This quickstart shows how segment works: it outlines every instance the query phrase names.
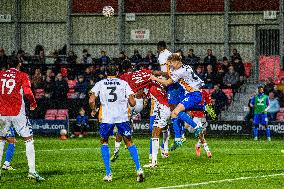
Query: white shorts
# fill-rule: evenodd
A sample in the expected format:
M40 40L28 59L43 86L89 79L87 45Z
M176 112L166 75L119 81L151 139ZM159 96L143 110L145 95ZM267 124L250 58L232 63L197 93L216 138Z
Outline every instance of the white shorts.
M13 127L20 136L25 137L29 137L33 135L32 128L27 118L24 114L20 114L17 116L0 116L0 137L5 137L7 133L10 129L10 127Z
M153 127L163 128L167 126L168 124L168 120L170 117L171 113L170 108L164 105L157 102L155 102L154 105L153 114L151 115L156 117L155 118L154 122Z

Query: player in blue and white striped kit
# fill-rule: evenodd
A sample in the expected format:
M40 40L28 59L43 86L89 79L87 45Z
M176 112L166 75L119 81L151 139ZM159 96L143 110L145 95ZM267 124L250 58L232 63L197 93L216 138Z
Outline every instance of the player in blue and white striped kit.
M5 161L2 167L2 170L6 170L10 171L11 170L16 170L10 165L13 155L14 155L16 139L15 138L15 132L13 128L11 126L10 129L7 134L6 137L5 136L7 143L8 141L8 146L6 150L6 154Z

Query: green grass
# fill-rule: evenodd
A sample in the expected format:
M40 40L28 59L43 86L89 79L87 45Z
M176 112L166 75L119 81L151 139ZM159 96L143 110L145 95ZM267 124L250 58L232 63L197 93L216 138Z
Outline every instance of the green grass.
M190 139L185 143L183 147L174 151L168 159L162 159L159 155L159 167L155 169L144 169L146 180L144 183L137 183L134 164L127 150L122 147L119 159L114 163L111 164L113 173L113 181L110 183L103 182L104 170L103 161L101 160L99 138L70 139L66 141L61 141L56 138L45 138L36 138L36 162L39 173L46 178L46 181L39 183L26 178L28 169L25 154L25 147L23 141L19 140L17 144L16 151L13 161L13 166L18 170L11 172L2 172L2 179L0 182L0 188L73 188L152 188L166 186L184 185L188 184L206 182L245 177L251 177L264 176L284 173L284 154L280 152L283 147L283 141L280 139L275 139L270 142L264 140L255 142L250 139L240 138L225 139L219 138L208 138L208 142L213 154L213 159L207 159L204 151L199 159L195 155L194 144L196 140ZM284 184L284 176L256 178L251 178L244 180L234 180L195 186L190 186L190 188L208 188L212 189L229 188L283 188ZM148 144L149 140L144 136L133 139L138 147L142 166L148 162ZM110 146L113 151L114 141L111 139Z

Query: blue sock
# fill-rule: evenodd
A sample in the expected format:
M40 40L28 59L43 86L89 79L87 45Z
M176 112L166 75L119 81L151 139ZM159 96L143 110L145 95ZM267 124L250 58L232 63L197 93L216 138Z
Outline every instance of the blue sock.
M253 128L253 132L254 138L257 137L258 137L258 126L256 126Z
M179 118L194 128L198 125L193 121L193 120L191 116L190 116L185 112L181 112L178 114L178 118Z
M10 163L14 154L15 148L15 144L10 144L9 142L6 152L6 156L5 161L9 162Z
M152 139L150 139L150 149L148 150L150 150L149 154L152 155Z
M270 127L266 128L266 134L267 138L271 136L270 133L270 128L268 128Z
M140 164L138 152L135 144L133 145L129 147L128 146L128 150L136 166L136 171L140 170L141 169L141 165Z
M173 128L175 136L175 138L181 138L180 122L179 118L172 118Z
M110 161L110 155L109 146L107 145L101 145L101 149L102 159L103 159L106 170L106 175L107 175L111 174Z

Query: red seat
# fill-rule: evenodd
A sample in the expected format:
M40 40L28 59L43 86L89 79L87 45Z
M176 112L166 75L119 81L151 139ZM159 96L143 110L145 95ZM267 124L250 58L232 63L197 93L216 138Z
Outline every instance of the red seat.
M57 115L45 115L45 120L55 120L56 116Z
M67 82L70 89L74 89L76 85L77 81L75 80L68 80Z
M46 111L46 115L57 115L58 114L58 110L56 109L49 109Z
M284 108L280 108L280 111L278 112L284 113Z
M60 115L64 116L68 116L68 109L58 109L58 116L62 116Z
M252 65L251 63L244 63L245 73L246 77L249 77L251 75L251 71Z
M66 120L67 118L67 116L65 115L58 115L57 117L56 115L56 120Z

